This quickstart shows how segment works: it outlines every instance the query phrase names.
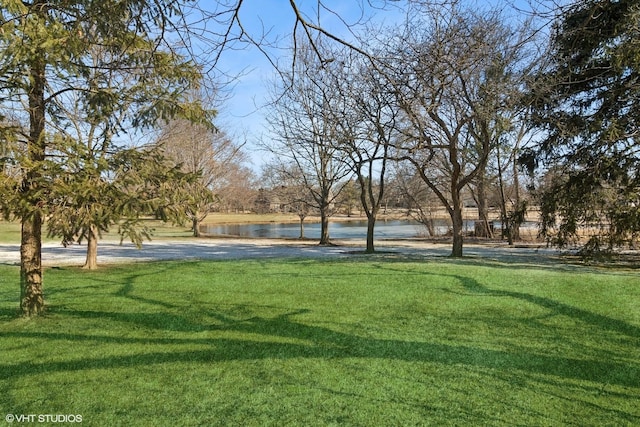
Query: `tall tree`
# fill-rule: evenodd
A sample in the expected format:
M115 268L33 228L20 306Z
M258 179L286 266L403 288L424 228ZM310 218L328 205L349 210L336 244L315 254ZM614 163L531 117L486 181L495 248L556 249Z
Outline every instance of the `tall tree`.
M56 168L49 166L55 158L48 158L55 132L68 127L67 106L70 98L81 97L85 100L90 117L109 123L102 128L108 141L108 134L121 129L113 112L121 110L123 97L133 95L139 108L130 111L127 122L134 126L151 126L157 119L179 114L194 118L203 112L194 105L181 103L181 95L200 77L199 68L171 49L165 39L173 17L182 14L182 3L176 0L142 1L91 0L53 3L45 0L26 2L2 0L0 4L2 27L0 34L0 91L3 101L2 107L20 123L20 128L14 130L15 137L24 144L23 156L20 160L22 171L13 211L22 220L20 306L22 314L28 316L41 314L44 309L41 250L43 220L52 206L49 171ZM96 73L108 74L114 70L125 70L137 76L134 85L139 91L124 90L117 78L108 86L94 85ZM97 66L91 54L96 48L106 51ZM142 89L149 84L160 91L151 96Z
M145 69L105 67L106 63L119 56L119 62L142 60L151 53L150 49L115 51L107 45L94 46L87 52L89 68L86 74L86 90L68 94L63 102L57 102L57 107L66 119L60 123L52 122L51 127L56 127L57 135L52 141L49 157L56 160L60 174L53 180L51 199L65 203L56 203L48 219L48 235L62 237L64 244L87 241L87 255L84 267L90 269L97 268L97 248L100 235L122 220L127 222L126 233L137 246L149 232L140 220L142 215L156 212L171 213L172 220L180 222L181 208L193 205L166 193L170 187L154 177L163 176L166 183L173 180L171 189L185 195L189 193L180 190L181 185L196 185L188 175L176 173L162 158L159 151L145 147L139 150L126 148L122 143L118 144L114 139L142 109L148 108L149 102L140 100L152 98L166 103L167 98L166 85L170 83L171 69ZM136 191L140 184L134 184L134 176L146 181L146 191L136 193L136 209L133 209L131 191ZM158 196L148 189L151 182L163 188L163 198ZM112 94L113 88L119 88L117 97ZM91 34L90 38L98 40L100 35ZM138 84L141 77L145 79L146 85ZM127 170L127 176L123 175L122 170ZM170 207L172 200L177 203Z
M216 201L215 209L226 212L245 212L252 209L256 198L258 186L256 174L248 165L233 162L228 164L223 179L217 181L216 187L218 190Z
M493 93L506 88L495 79L496 64L503 64L506 59L504 50L511 46L512 40L504 38L511 33L503 24L497 12L478 13L459 8L455 1L450 5L426 8L428 20L420 25L410 22L398 39L397 47L393 48L399 55L389 75L393 76L399 105L405 116L405 159L413 164L425 183L438 197L451 217L453 232L452 256L461 257L463 252L463 190L484 171L493 143L491 121L499 112L504 93Z
M335 89L327 84L328 80L323 74L327 65L316 56L315 50L309 46L299 45L294 53L298 58L295 70L276 85L268 121L274 133L274 138L266 145L268 149L286 164L292 164L299 172L301 177L314 202L314 208L319 211L321 219L321 234L319 243L323 245L330 244L329 219L332 214L332 205L345 183L343 179L350 174L350 168L341 158L338 146L341 131L332 112L335 109L339 110L343 100Z
M437 237L436 221L438 212L441 208L442 203L434 194L432 190L428 187L414 166L407 162L401 162L396 165L392 182L396 189L399 204L407 210L407 216L424 225L427 237Z
M500 208L502 238L506 237L509 244L513 245L515 241L520 240L520 226L525 220L529 204L529 198L521 181L521 175L526 173L520 162L520 157L523 147L527 147L537 137L527 113L523 112L517 116L516 121L509 121L507 131L495 148L495 155L492 159L493 172L497 179L497 187L495 192L499 196L493 200Z
M331 112L338 130L337 147L354 173L360 190L360 201L367 218L366 253L373 253L375 249L374 234L377 217L385 196L386 177L389 164L392 160L393 148L398 145L399 136L397 125L399 113L390 85L377 68L364 58L351 52L344 52L335 55L341 65L336 70L334 67L330 86L337 89L336 95L342 98L342 105L335 105Z
M640 107L640 2L636 0L608 1L600 0L574 1L562 10L551 37L550 66L532 89L534 103L535 123L547 132L547 138L527 157L532 170L536 159L541 168L552 169L558 178L542 192L541 199L544 232L550 240L562 246L580 239L580 227L587 226L600 228L590 239L586 249L612 248L617 245L632 244L640 231L640 117L637 113Z

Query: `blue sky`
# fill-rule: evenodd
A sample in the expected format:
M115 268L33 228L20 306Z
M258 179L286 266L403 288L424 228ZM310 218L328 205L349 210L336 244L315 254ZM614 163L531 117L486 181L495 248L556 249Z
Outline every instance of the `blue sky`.
M240 140L247 139L246 148L250 151L253 167L258 170L266 154L257 150L256 143L265 131L264 114L263 106L267 98L266 84L274 75L273 67L262 52L255 47L248 46L241 50L229 50L224 53L219 64L220 71L241 75L233 87L233 91L227 95L228 99L219 108L218 125ZM258 37L267 32L269 41L279 40L282 51L272 50L273 58L289 55L285 47L290 46L291 35L295 22L295 17L288 0L245 0L240 11L240 17L246 30L254 37ZM349 24L356 23L361 17L363 12L361 0L325 0L324 4ZM322 26L343 37L349 38L348 28L338 18L325 11L321 17ZM312 20L316 22L314 10L317 6L317 0L297 0L298 7ZM366 9L364 11L369 17L375 15L377 20L386 20L395 15L391 12L383 12L370 8L365 0Z
M219 109L218 125L234 137L238 142L247 140L246 148L250 155L253 168L258 172L268 154L258 150L257 142L267 131L264 119L265 111L262 107L267 99L267 84L274 74L274 69L263 53L253 46L247 46L241 50L228 50L224 52L218 67L220 71L235 74L241 74L225 102ZM244 0L240 13L240 18L247 32L253 37L259 37L266 32L268 41L277 41L282 50L270 50L274 59L288 55L286 48L290 46L291 34L296 21L289 0ZM403 15L396 9L378 10L369 6L383 5L385 0L323 0L322 4L350 24L358 23L364 11L365 16L386 25L401 21ZM346 39L350 38L348 27L333 14L325 10L320 17L323 27ZM315 14L319 0L297 0L297 5L313 22L317 21ZM468 0L484 7L488 6L491 1L483 0ZM513 2L510 0L492 0L498 5L505 6ZM527 0L513 0L526 9Z

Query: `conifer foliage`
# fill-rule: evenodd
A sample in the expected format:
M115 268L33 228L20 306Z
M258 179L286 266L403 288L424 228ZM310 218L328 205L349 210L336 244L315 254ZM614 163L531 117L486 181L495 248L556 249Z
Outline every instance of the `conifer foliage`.
M76 0L53 2L45 0L18 1L0 0L0 132L4 154L0 188L5 216L18 217L22 222L21 257L20 312L27 316L40 315L44 309L41 248L43 224L46 218L52 218L53 232L66 241L102 231L132 206L125 203L112 203L115 171L108 168L123 163L114 161L133 151L122 150L114 141L115 136L132 130L153 126L157 121L179 116L206 123L212 115L196 104L185 101L184 94L197 88L202 76L196 64L176 50L169 39L173 18L181 16L186 0ZM72 211L75 216L55 219L55 215ZM55 227L74 218L82 222Z
M574 242L579 236L579 230L587 230L590 238L585 250L609 250L621 245L633 245L640 231L640 93L640 0L589 0L575 2L561 14L561 18L554 28L550 66L536 83L534 109L536 123L547 131L546 138L529 159L529 166L533 168L535 160L540 161L554 178L542 189L543 232L554 242L562 246Z

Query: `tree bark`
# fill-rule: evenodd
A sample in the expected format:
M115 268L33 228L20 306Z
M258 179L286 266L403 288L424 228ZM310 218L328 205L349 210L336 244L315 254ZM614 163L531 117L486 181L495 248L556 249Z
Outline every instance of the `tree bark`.
M30 317L42 314L44 310L44 299L42 281L42 231L43 215L41 210L46 202L41 195L43 179L40 170L45 157L45 100L44 96L45 88L45 66L43 58L37 58L32 62L30 71L31 85L28 97L29 106L30 128L28 141L27 154L32 165L26 172L21 185L22 198L28 203L28 210L22 214L21 248L20 246L21 262L20 287L21 288L20 309L22 315Z
M91 225L88 231L87 236L87 245L86 260L83 268L91 270L97 269L98 265L97 260L98 236L97 230L95 225Z
M42 217L38 211L31 216L23 218L20 254L21 254L21 265L20 284L21 288L20 305L21 314L28 317L42 314L44 310L44 297L42 284L41 247Z
M463 228L464 224L462 216L462 209L454 209L452 218L453 236L453 243L452 248L451 257L463 257Z
M304 229L304 220L306 216L306 215L299 214L300 224L300 232L299 239L303 239L305 238Z
M198 219L195 215L193 218L192 216L192 225L193 237L201 237L200 227L200 223L199 218Z
M514 153L512 161L514 181L515 203L516 209L521 209L522 205L520 195L519 173L518 166L518 156L519 144L520 138L518 138L516 144L514 148ZM519 241L520 239L520 225L522 225L518 222L512 225L512 240ZM522 217L524 220L524 213Z
M319 245L331 245L330 239L329 232L329 215L327 211L329 209L326 207L322 207L320 211L321 217L321 235Z
M500 159L500 148L501 147L497 146L498 174L500 195L501 221L502 238L507 237L508 245L513 245L514 241L513 240L512 226L510 216L508 211L507 206L505 191L505 187Z
M455 185L452 185L452 204L450 212L452 223L452 234L453 241L451 257L463 257L463 246L464 236L463 232L464 224L462 212L462 203L460 194ZM457 179L453 181L457 183Z
M369 254L375 252L374 241L374 232L376 220L376 213L371 214L367 215L367 229L366 248L365 253Z
M489 238L493 237L491 229L489 225L488 212L486 189L486 174L484 166L477 176L477 198L478 218L478 222L475 227L476 235L478 237Z

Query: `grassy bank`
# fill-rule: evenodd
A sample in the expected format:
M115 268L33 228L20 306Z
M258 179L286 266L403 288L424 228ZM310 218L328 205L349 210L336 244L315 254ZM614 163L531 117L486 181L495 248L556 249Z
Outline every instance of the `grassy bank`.
M286 214L256 214L252 213L242 214L229 214L213 213L208 216L203 223L208 225L223 224L269 223L276 223L298 222L299 220L298 215ZM160 221L149 219L144 221L147 226L154 230L152 237L154 239L190 237L192 233L188 225L182 226L178 226ZM5 243L19 243L21 238L20 233L20 221L6 221L0 220L0 244ZM119 240L120 238L117 232L117 228L114 226L110 232L103 235L103 240ZM60 239L46 237L46 222L45 224L44 235L45 241L60 241ZM308 223L320 219L310 217L304 221Z
M72 268L46 270L45 280L49 309L46 317L30 321L13 317L17 302L18 267L0 265L0 412L15 414L80 414L84 425L256 425L640 425L640 311L637 272L592 270L581 267L546 268L534 265L507 265L466 260L415 261L356 257L351 260L292 260L155 263L115 266L92 273Z
M209 224L213 225L218 224L233 224L256 223L280 223L299 222L299 217L294 214L286 214L270 213L266 214L248 213L210 213L203 222L203 224Z
M146 224L154 230L152 238L156 239L171 238L188 237L192 236L192 232L185 226L181 227L155 220L146 220ZM21 239L21 224L17 221L0 221L0 244L19 244ZM104 233L101 240L119 241L120 237L117 233L117 228L115 227L108 233ZM48 242L60 242L61 238L48 237L45 223L43 234L43 241Z

